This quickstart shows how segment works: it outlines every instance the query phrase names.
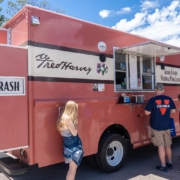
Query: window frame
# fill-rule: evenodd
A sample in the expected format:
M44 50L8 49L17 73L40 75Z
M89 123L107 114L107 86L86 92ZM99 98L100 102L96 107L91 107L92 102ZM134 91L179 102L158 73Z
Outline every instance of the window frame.
M155 90L155 85L156 81L155 78L156 64L155 57L147 56L142 55L140 54L121 52L116 52L117 49L120 49L118 48L114 48L113 56L114 62L114 92L154 92ZM141 89L130 89L130 85L129 78L130 77L129 70L129 55L132 55L139 56L140 64L140 75L141 85ZM118 89L117 91L116 84L116 72L123 72L125 71L117 70L116 69L116 54L125 54L126 69L125 74L126 72L126 89ZM143 73L143 57L152 59L151 60L151 73ZM143 75L151 76L151 77L152 85L151 83L152 89L142 89L143 87Z

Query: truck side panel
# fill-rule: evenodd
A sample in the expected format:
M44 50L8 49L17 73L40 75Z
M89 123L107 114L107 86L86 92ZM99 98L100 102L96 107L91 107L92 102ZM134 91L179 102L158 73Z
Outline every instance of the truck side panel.
M27 79L27 49L18 48L5 46L0 46L0 52L1 56L0 61L0 79L4 78L5 80L11 77L12 79L18 77L25 78L25 95L11 95L12 89L16 87L17 89L17 84L13 85L17 82L10 81L11 85L9 86L8 82L0 80L0 117L0 125L1 129L0 134L0 150L11 149L18 148L24 146L28 146L28 109L27 102L28 104Z
M113 54L113 46L120 47L127 46L140 43L149 40L146 38L139 37L124 32L104 27L76 19L71 17L65 16L63 14L53 13L50 14L42 10L40 13L39 9L31 8L29 6L29 16L35 16L40 18L40 25L34 26L30 25L30 30L29 39L35 46L39 45L35 43L39 43L50 44L54 46L68 47L68 48L84 50L85 51L100 52L97 46L98 42L103 41L107 43L107 48L104 54Z
M8 44L8 31L3 29L0 29L0 44Z
M10 29L10 44L12 45L21 46L25 46L27 45L28 35L29 34L28 27L28 16L27 14L28 12L26 8L25 8L21 10L19 14L16 14L12 19L11 18L5 26L4 24L4 28L9 29Z

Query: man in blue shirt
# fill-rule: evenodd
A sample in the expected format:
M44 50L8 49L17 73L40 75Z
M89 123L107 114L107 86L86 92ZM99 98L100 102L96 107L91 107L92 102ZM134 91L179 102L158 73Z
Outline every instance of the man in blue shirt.
M145 108L145 113L146 115L150 115L151 137L152 142L154 146L158 146L158 152L161 164L162 165L156 166L156 169L166 172L168 171L167 168L172 169L172 162L171 158L172 154L171 148L172 140L170 133L170 114L176 112L176 107L172 99L168 96L163 95L164 93L164 85L162 84L157 84L156 87L156 96L150 99L147 104ZM165 157L167 156L168 162L166 163Z

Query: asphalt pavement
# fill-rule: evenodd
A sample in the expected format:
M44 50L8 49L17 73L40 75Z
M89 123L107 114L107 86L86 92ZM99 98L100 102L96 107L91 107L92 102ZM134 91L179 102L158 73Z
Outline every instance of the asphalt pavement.
M89 163L88 158L84 157L82 163L77 171L76 180L180 180L180 174L178 170L180 167L180 137L178 137L173 139L173 143L172 148L173 154L172 158L173 162L173 169L168 171L167 173L156 170L156 165L159 165L159 161L156 147L153 148L148 145L140 148L134 149L130 151L128 156L127 161L122 168L122 169L117 172L108 174L100 170L96 167ZM63 163L58 163L60 164L53 165L46 167L42 168L38 168L37 165L31 166L29 170L24 174L20 176L16 177L9 177L0 172L0 180L65 180L67 170L69 166Z

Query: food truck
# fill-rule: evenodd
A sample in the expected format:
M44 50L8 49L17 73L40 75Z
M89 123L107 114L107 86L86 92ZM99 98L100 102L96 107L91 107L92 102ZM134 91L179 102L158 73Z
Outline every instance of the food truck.
M177 99L180 89L180 48L149 39L95 24L71 17L35 7L27 5L22 9L3 26L0 31L0 119L0 168L4 171L11 175L18 175L26 171L30 165L38 164L39 167L42 167L62 162L64 161L63 152L63 145L62 138L56 128L56 121L58 116L62 113L65 103L69 100L75 101L78 105L78 132L82 140L85 153L84 156L91 156L99 168L107 172L113 172L119 170L125 162L128 154L128 143L129 141L134 149L151 143L150 135L149 116L144 116L144 108L148 99L155 95L155 87L156 83L163 83L165 87L165 94L173 98L178 110L179 106ZM176 135L180 136L179 113L178 111L171 116L175 119Z

